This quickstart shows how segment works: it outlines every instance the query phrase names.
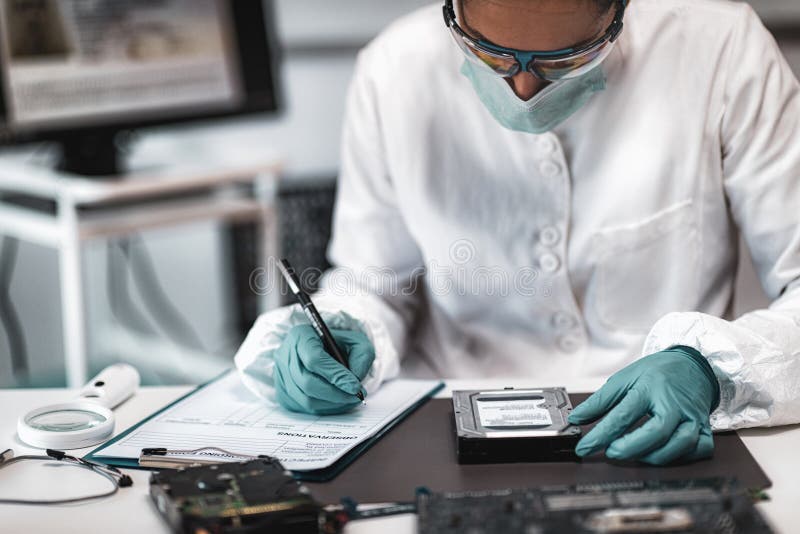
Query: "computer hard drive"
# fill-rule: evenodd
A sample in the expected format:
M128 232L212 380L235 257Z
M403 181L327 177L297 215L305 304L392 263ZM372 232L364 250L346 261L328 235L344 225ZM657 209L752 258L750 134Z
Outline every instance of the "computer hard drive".
M459 463L466 464L489 463L573 461L578 459L573 449L581 437L581 428L569 424L566 420L573 407L564 388L537 388L519 389L507 388L502 390L453 391L453 404L457 437L457 454Z

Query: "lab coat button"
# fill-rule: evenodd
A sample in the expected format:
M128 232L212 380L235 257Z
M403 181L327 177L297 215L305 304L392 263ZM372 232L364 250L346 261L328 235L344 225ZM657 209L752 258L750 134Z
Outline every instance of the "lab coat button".
M538 142L538 147L543 153L550 154L554 153L556 150L556 143L550 138L544 135Z
M559 269L560 265L560 261L558 257L553 254L548 253L542 255L539 260L539 265L542 270L546 273L554 273Z
M557 330L562 331L570 329L574 327L577 323L575 317L567 312L560 311L553 314L552 321L554 326Z
M554 177L558 175L561 171L561 167L556 163L552 161L548 160L541 163L540 170L545 177Z
M552 247L558 244L560 240L560 234L557 228L550 226L543 228L540 232L539 237L540 243L544 246L548 247Z
M580 349L583 342L582 336L575 334L569 334L561 337L558 341L558 345L561 350L565 352L575 352Z

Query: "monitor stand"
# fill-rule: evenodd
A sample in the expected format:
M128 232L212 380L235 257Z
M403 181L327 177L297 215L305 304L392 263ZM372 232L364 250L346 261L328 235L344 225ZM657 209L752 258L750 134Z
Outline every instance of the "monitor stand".
M119 139L119 132L111 130L104 130L77 134L59 140L61 151L60 159L57 165L58 170L72 174L91 178L114 179L123 177L125 173L124 164L124 155L120 152Z

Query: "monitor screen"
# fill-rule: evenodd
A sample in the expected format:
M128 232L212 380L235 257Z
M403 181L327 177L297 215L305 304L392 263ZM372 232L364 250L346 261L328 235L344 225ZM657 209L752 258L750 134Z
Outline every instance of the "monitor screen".
M2 77L0 96L0 127L8 138L29 138L101 127L126 127L237 113L275 109L275 92L268 31L261 0L0 0L0 73Z

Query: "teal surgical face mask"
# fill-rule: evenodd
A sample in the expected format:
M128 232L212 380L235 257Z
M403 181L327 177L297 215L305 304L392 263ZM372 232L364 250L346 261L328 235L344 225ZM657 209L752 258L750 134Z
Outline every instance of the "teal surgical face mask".
M602 67L598 67L580 77L550 84L527 101L519 100L506 79L466 59L461 67L461 73L469 79L478 96L488 110L501 125L509 129L534 134L541 134L552 130L582 108L593 94L605 90L606 80Z

